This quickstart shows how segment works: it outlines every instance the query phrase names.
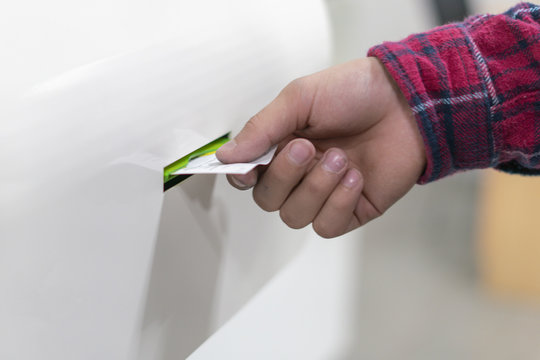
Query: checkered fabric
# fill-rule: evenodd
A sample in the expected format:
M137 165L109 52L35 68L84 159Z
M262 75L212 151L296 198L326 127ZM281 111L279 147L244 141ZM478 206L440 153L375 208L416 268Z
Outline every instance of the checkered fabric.
M399 42L386 42L369 50L368 56L374 56L382 61L405 95L416 117L425 145L428 164L418 183L426 183L466 169L494 167L504 171L525 174L540 174L540 6L521 2L504 14L474 16L461 23L452 23L424 33L413 35Z

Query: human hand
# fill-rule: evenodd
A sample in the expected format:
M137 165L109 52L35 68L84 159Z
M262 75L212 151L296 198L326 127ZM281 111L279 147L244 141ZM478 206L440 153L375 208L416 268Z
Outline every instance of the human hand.
M364 58L340 65L293 81L266 107L250 119L237 136L217 151L217 158L225 163L250 161L263 154L274 145L278 143L278 153L267 167L256 169L245 175L228 176L229 183L240 189L253 188L254 201L265 211L280 211L280 218L291 228L301 228L311 223L318 234L324 237L335 237L354 229L381 215L413 186L422 173L426 162L423 142L414 117L404 97L381 63L376 58Z

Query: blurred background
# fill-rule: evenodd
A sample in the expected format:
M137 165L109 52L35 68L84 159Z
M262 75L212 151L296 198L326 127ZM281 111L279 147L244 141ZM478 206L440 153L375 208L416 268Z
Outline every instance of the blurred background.
M350 346L331 359L540 359L540 233L536 214L540 214L540 179L506 175L495 171L479 171L456 175L426 186L417 186L382 217L342 239L314 241L320 246L338 247L337 253L323 252L325 260L341 255L338 262L348 272L338 280L353 284L354 290L350 299L355 305L343 327L351 335ZM5 51L2 58L0 97L0 114L9 113L10 107L30 86L74 68L125 52L129 52L168 38L177 24L176 13L163 14L163 9L148 0L91 3L81 6L75 2L61 1L64 12L81 16L56 16L57 8L46 2L34 2L35 6L13 6L18 10L4 16L11 21L0 21L0 41L14 50ZM370 47L383 41L399 40L412 33L424 31L448 21L458 21L471 14L503 12L516 3L510 0L325 0L328 7L334 45L333 62L338 63L364 56ZM171 317L177 307L177 298L169 295L171 278L178 283L175 272L164 266L163 271L151 279L163 290L166 307L157 300L150 308ZM317 287L321 279L309 272L301 273L302 281L291 278L297 288L308 279ZM310 313L303 327L314 325L327 328L323 314L318 317ZM32 20L33 26L12 28L19 18ZM251 247L245 247L249 265L255 262ZM258 308L267 317L279 317L264 306ZM342 272L330 272L317 261L314 265L333 276ZM169 339L176 339L178 333L170 324ZM232 277L230 283L239 287L249 287ZM148 18L151 25L139 26L140 18ZM173 325L185 325L185 318L178 317ZM238 277L251 275L239 270ZM314 292L304 291L312 300ZM177 353L171 353L170 358L177 358ZM301 297L299 307L305 307ZM173 4L175 0L162 2Z
M381 218L363 227L362 262L360 266L355 319L354 348L350 351L352 359L539 359L540 355L540 236L536 220L540 211L540 183L538 179L513 176L490 170L471 172L454 176L426 186L417 186ZM370 46L386 40L398 40L412 33L422 31L449 21L458 21L471 14L503 12L516 3L508 0L469 0L465 1L439 0L392 0L382 1L327 0L334 26L335 62L341 62L364 55Z

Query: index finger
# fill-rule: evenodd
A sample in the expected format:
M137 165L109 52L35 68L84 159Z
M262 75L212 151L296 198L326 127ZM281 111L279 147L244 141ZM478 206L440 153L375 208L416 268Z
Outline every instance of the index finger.
M297 79L284 88L272 102L250 119L234 139L222 146L216 153L217 158L224 163L245 162L252 161L266 152L274 145L279 143L297 130L305 126L312 102L314 92L309 85L310 81L303 79Z

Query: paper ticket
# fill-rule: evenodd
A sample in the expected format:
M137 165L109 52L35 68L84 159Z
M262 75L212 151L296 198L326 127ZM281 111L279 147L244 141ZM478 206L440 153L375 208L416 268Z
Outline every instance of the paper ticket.
M267 153L253 161L246 163L237 163L225 164L221 162L216 158L215 153L198 157L191 160L189 162L185 167L173 172L172 175L204 174L246 174L257 166L260 165L265 165L269 164L273 157L278 146L275 146L267 152Z

